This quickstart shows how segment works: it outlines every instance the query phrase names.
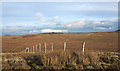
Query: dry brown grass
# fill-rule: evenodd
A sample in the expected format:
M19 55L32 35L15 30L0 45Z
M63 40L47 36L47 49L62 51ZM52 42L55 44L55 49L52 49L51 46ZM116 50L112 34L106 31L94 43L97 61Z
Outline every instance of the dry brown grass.
M42 53L43 54L37 53L26 53L10 54L3 54L3 69L42 69L46 68L50 69L48 68L57 69L64 69L62 68L67 69L119 69L118 65L117 64L120 60L117 56L119 54L115 52L113 55L111 52L103 52L90 50L86 50L86 53L83 55L81 52L77 51L76 52L71 50L71 51L69 50L64 52L63 50L57 50L53 52L48 50L46 54ZM107 55L110 54L112 55Z
M20 52L26 48L27 47L32 48L32 46L40 43L42 44L42 49L44 49L44 43L48 44L47 45L47 49L49 50L52 42L53 44L54 42L54 49L58 50L59 49L63 49L63 43L66 42L67 42L67 49L74 50L81 50L82 48L82 44L84 40L86 43L86 48L90 50L91 49L99 50L104 51L117 51L118 49L118 34L117 32L113 32L109 33L105 32L106 33L71 33L55 34L44 34L28 35L11 35L5 36L7 35L2 36L2 49L3 53L16 52L14 53L19 52Z
M3 51L2 58L3 65L3 69L47 69L45 68L52 69L118 69L120 68L118 64L120 63L120 58L118 57L119 53L117 52L112 52L118 50L118 33L116 32L108 32L110 33L104 32L106 33L73 33L55 34L46 34L28 35L11 35L3 36L2 40L3 48L2 46ZM27 47L32 48L33 45L39 44L40 42L42 45L42 52L40 53L20 53ZM82 51L82 44L84 40L86 42L85 49L85 54L83 55L81 51ZM66 50L64 53L63 48L63 44L66 40L67 44ZM44 43L47 43L47 52L45 55L44 50ZM54 50L52 53L51 48L51 43L54 43Z

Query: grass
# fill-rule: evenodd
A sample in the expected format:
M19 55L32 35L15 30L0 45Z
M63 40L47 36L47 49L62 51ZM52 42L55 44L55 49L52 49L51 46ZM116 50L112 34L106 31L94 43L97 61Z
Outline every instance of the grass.
M3 64L3 69L45 69L43 68L52 69L50 68L55 69L119 69L117 62L118 64L120 60L118 57L118 53L111 54L111 52L102 52L90 50L86 50L86 53L84 55L80 52L79 51L73 52L75 51L69 50L64 52L63 50L57 50L53 52L48 50L46 54L42 53L41 54L39 53L26 53L10 54L3 54L3 62L2 60Z
M65 42L69 43L68 44L67 47L68 45L69 49L78 49L80 48L81 50L81 45L83 41L85 41L87 45L87 48L99 50L108 51L117 51L118 49L118 34L117 32L113 32L109 33L105 32L106 33L71 33L55 34L44 34L28 35L9 35L5 36L7 35L2 36L2 49L3 53L15 52L15 53L25 49L27 47L31 48L34 45L41 43L43 48L45 46L42 44L46 43L48 48L51 46L51 43L54 43L55 48L58 49L58 48L62 49L64 41Z
M112 32L110 33L107 32L103 33L72 33L54 34L45 34L27 35L7 35L3 36L2 41L2 46L3 44L2 50L3 48L2 59L2 65L3 69L44 69L63 69L61 70L68 69L117 69L119 70L120 68L118 64L120 64L119 52L117 52L118 50L118 40L117 42L118 37L118 33L116 32ZM24 51L26 47L32 48L34 44L35 45L38 44L41 43L42 47L41 46L42 52L40 53L24 53L21 51ZM85 49L85 53L83 56L82 51L82 44L84 40L86 42ZM67 43L66 51L64 53L63 48L63 44L64 42L68 42ZM48 44L47 45L47 52L45 55L44 50L44 43ZM54 43L54 50L52 53L51 48L51 43Z

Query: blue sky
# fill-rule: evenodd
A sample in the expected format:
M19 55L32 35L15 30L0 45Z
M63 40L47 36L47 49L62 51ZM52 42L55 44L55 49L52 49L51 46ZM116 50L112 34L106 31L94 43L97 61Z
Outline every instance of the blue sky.
M3 35L15 35L30 34L34 34L48 32L98 32L113 31L118 29L118 19L117 21L118 15L118 3L116 2L3 2L2 7L2 17L3 23Z

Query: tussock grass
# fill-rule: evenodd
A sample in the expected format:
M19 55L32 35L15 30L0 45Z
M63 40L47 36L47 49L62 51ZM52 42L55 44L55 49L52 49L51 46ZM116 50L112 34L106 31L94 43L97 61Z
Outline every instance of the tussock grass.
M10 54L3 54L3 69L42 69L47 68L52 69L50 68L55 69L64 69L62 68L67 69L119 69L118 65L117 64L120 60L117 56L119 53L111 53L96 51L90 50L86 50L84 56L81 51L76 51L68 50L64 52L63 50L54 50L53 52L48 50L46 54L42 53L26 53Z

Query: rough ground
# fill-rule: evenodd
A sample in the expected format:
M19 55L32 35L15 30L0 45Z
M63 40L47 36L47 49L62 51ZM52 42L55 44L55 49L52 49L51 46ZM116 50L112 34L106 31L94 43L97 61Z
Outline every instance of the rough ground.
M118 69L119 71L120 67L120 54L118 51L118 32L100 32L98 33L69 33L51 34L45 34L27 35L6 35L2 36L2 59L3 69L41 69L45 70L52 69ZM42 45L42 52L40 53L22 53L26 47L32 48L32 46L37 44L37 46L40 42ZM85 53L83 56L82 51L82 44L84 40L86 42L85 49ZM65 53L63 50L63 43L66 42L67 42L67 47ZM47 52L48 53L44 54L44 43L48 44L47 45ZM54 43L54 51L52 52L50 48L51 47L51 43Z
M3 63L3 69L44 69L42 70L47 69L47 70L50 69L115 69L119 70L120 68L120 59L119 57L120 53L114 52L102 52L94 51L90 51L83 55L79 52L69 51L64 52L61 50L62 51L49 52L45 54L35 53L17 53L11 54L3 53L3 58L2 63L3 61L2 65Z
M67 49L77 50L81 50L83 41L87 42L86 43L86 49L93 49L103 51L117 51L118 49L118 32L101 32L97 33L69 33L53 34L44 34L28 35L6 35L2 36L2 52L4 53L15 52L19 52L23 51L26 47L32 48L32 46L40 43L42 44L42 49L44 49L44 43L47 43L47 49L50 49L51 43L54 43L54 49L58 50L59 49L63 49L63 44L66 40L67 44Z

